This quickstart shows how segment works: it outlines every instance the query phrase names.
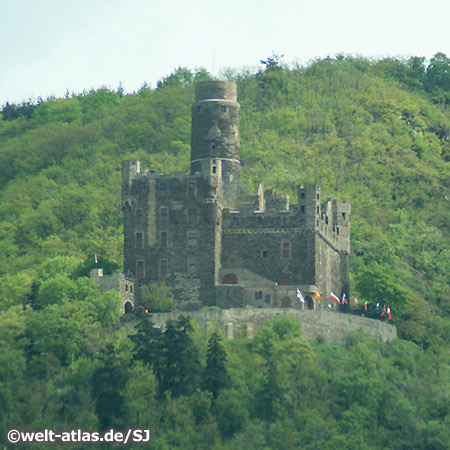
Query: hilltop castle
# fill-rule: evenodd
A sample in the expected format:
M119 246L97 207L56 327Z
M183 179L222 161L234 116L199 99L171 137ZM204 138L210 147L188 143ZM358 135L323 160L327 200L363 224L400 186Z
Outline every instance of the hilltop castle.
M298 203L291 206L289 196L275 193L260 186L256 195L240 196L240 162L239 107L235 83L220 81L208 81L196 84L195 102L192 106L191 162L190 173L175 173L165 175L141 168L139 161L124 161L122 169L122 203L124 214L124 271L134 276L137 304L141 286L163 279L175 290L178 309L196 309L205 305L227 308L249 305L256 307L291 307L313 309L317 307L317 291L328 302L331 290L339 296L349 292L349 266L351 206L348 202L321 198L320 186L311 185L298 188ZM298 287L306 299L302 305L295 299Z

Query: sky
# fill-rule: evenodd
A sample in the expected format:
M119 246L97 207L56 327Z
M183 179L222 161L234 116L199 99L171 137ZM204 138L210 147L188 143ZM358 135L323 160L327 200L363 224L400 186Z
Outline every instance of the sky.
M450 28L445 21L450 15L450 1L445 0L260 0L44 0L0 0L0 105L63 95L107 87L115 90L121 85L126 92L136 91L146 83L152 87L179 67L186 67L193 70L203 67L217 77L226 69L261 68L261 59L267 59L273 52L284 55L282 62L303 65L314 59L341 54L374 58L420 56L430 59L438 51L450 56Z

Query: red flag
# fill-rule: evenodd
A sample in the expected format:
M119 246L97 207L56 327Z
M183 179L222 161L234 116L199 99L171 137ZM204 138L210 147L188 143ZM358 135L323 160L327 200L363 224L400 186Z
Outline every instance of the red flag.
M358 300L356 296L353 303L353 306L357 306L358 302Z
M331 300L337 303L341 304L341 303L338 297L332 292L331 293Z
M392 318L391 311L390 307L388 306L386 311L388 315L388 319L390 320Z
M318 304L321 300L321 296L318 290L316 293L316 297Z
M364 308L366 312L368 309L368 301L365 301Z
M342 304L348 304L347 297L346 299L346 295L347 294L343 293L342 300Z

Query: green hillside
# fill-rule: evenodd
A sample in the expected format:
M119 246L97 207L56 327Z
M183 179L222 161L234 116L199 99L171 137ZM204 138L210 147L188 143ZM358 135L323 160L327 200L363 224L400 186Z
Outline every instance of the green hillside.
M390 305L401 339L393 344L372 343L362 336L350 336L346 347L304 342L293 324L269 324L254 341L240 340L223 344L228 358L229 380L221 387L227 395L216 392L207 369L206 338L185 324L174 325L173 335L146 335L137 343L115 327L117 298L111 293L101 295L87 275L96 253L102 266L112 269L122 266L121 160L140 159L143 166L165 173L189 169L190 115L194 82L210 77L204 70L195 73L180 68L152 89L146 86L132 94L104 89L17 105L4 105L0 117L0 396L0 430L19 424L24 428L117 425L133 427L140 421L151 427L159 437L152 448L390 448L448 448L450 304L450 60L438 53L427 65L422 58L373 61L361 58L339 57L316 61L305 67L284 67L274 54L257 73L230 70L223 76L237 83L241 115L241 148L243 191L256 191L259 182L295 197L297 184L320 183L324 197L349 199L352 203L351 295L370 302L369 316L377 300ZM123 399L123 411L106 419L93 392L89 383L102 383L102 366L117 374L117 395ZM198 354L198 364L186 365L187 387L181 388L166 374L174 341L183 347L175 353ZM138 355L153 338L160 352L148 360ZM149 400L141 404L135 396L143 388ZM199 445L200 436L206 436L207 444ZM417 445L407 443L413 435Z

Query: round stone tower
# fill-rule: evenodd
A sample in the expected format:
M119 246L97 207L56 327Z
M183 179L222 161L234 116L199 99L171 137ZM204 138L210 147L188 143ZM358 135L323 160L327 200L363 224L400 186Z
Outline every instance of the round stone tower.
M237 89L234 83L223 81L207 81L196 84L195 91L195 102L192 106L191 153L191 174L201 174L211 179L211 185L219 187L217 194L225 206L231 207L239 193L239 166L240 162L239 111L240 107L237 101Z

